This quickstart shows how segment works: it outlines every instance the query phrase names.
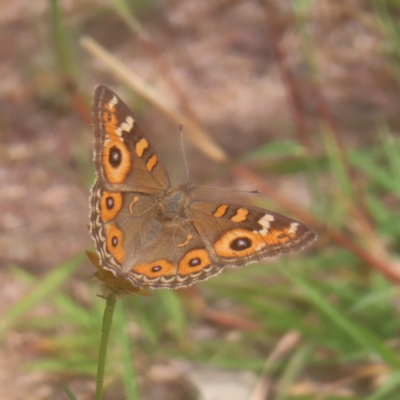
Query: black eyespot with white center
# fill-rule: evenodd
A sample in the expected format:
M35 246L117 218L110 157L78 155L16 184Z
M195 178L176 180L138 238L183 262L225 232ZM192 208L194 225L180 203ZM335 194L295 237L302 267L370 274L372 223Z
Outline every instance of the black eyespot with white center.
M118 240L117 236L113 236L112 239L112 241L111 242L114 247L117 247L118 245Z
M155 265L157 266L153 266L151 269L151 271L155 273L161 271L162 269L163 268L159 265Z
M112 210L113 209L115 204L114 201L113 197L109 196L106 199L106 206L108 210Z
M120 149L115 146L114 146L110 148L109 155L109 162L112 167L116 168L120 166L122 159L122 157Z
M238 238L237 238L230 243L230 248L235 251L240 251L245 250L252 247L252 240L246 237L240 237Z
M188 262L188 264L190 267L195 267L200 265L201 263L201 259L197 257L193 258Z

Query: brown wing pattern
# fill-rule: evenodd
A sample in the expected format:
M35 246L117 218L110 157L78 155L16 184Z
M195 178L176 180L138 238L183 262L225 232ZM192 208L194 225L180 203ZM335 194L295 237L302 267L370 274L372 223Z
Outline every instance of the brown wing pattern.
M165 193L170 185L167 173L161 161L156 154L150 142L138 124L133 114L117 95L103 85L96 86L92 111L95 140L95 150L94 155L97 174L97 178L106 189L117 191L132 191L157 195Z
M303 224L285 216L261 208L245 205L204 202L194 202L190 208L191 218L202 238L206 241L210 255L217 264L237 266L241 266L283 253L299 250L316 239L316 233Z

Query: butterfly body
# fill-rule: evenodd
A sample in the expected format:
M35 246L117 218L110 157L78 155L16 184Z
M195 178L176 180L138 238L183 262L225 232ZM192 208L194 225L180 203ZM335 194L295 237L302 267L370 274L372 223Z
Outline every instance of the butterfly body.
M315 233L301 223L276 213L252 206L219 202L193 201L194 186L190 181L171 189L168 175L147 137L137 123L135 117L115 93L103 86L98 86L95 91L93 110L95 145L96 182L92 188L91 198L90 229L103 271L101 279L117 290L128 292L133 288L147 286L151 288L174 288L185 287L219 273L227 266L238 267L282 253L298 250L316 238Z

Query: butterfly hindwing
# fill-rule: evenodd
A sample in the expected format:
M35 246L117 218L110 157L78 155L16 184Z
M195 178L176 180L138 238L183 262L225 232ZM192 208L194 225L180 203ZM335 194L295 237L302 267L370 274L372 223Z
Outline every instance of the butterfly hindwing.
M209 251L216 263L226 265L241 266L283 253L299 250L316 238L315 233L303 224L287 217L264 209L247 205L241 205L228 203L196 202L191 205L189 212L195 226L208 245Z

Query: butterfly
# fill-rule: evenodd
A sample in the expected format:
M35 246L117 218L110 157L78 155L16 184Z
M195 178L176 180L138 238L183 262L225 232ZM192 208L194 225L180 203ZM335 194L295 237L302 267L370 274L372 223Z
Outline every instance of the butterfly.
M95 88L92 114L95 139L94 158L96 173L96 179L91 191L90 202L90 230L99 259L99 272L96 276L118 292L132 292L142 287L175 289L186 287L220 273L226 267L240 267L279 254L299 250L317 238L316 234L304 224L274 212L253 206L226 202L193 200L194 185L189 181L171 189L169 177L150 140L141 128L132 112L115 93L102 84Z

